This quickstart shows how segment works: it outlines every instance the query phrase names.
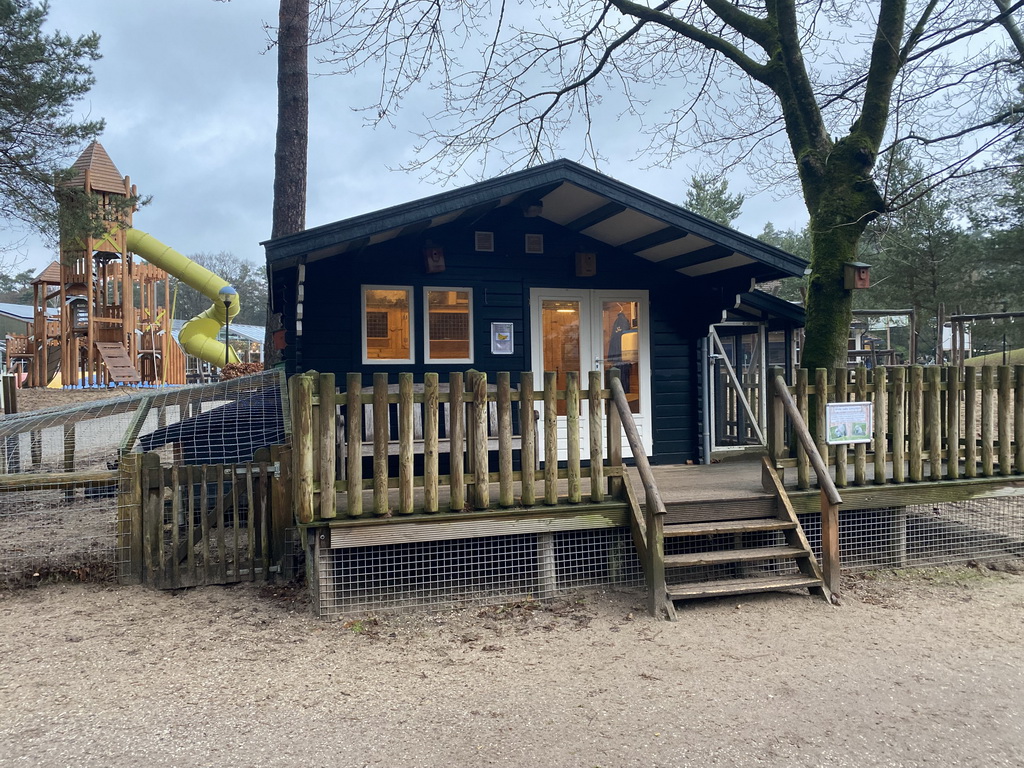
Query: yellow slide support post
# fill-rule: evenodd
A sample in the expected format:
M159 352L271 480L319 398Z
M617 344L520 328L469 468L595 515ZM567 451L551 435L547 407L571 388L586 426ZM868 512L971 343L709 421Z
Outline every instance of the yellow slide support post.
M217 367L223 367L226 362L238 363L239 359L232 349L217 339L220 329L240 312L240 299L235 289L223 279L145 232L134 228L127 231L127 249L201 293L213 302L212 307L185 323L179 334L179 342L186 353L203 360Z

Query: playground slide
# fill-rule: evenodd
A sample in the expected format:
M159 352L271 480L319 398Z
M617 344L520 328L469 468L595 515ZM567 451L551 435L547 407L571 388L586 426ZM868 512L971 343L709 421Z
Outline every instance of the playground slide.
M143 231L134 228L127 231L127 249L206 296L214 303L211 307L185 323L179 334L179 342L185 352L219 367L224 366L227 352L229 362L236 363L240 360L232 349L225 350L225 344L217 339L218 333L228 320L236 316L240 309L240 302L237 292L223 279ZM229 308L224 306L224 298L220 293L225 287L232 298Z

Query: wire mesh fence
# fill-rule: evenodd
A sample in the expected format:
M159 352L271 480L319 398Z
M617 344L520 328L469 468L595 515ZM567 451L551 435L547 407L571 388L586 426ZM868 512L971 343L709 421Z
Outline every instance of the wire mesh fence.
M1024 558L1024 494L1011 494L964 501L863 510L843 511L840 516L840 544L843 569L850 572L889 568L899 568L941 565L957 565ZM800 518L809 540L816 552L820 552L820 522L815 515Z
M841 565L844 572L917 567L967 565L982 562L997 562L1024 558L1024 494L1011 489L1003 495L963 501L862 510L841 510L839 536ZM754 577L796 575L798 568L792 559L769 559L755 562L726 562L671 569L671 580L677 584ZM665 555L674 555L785 546L785 536L780 531L665 539ZM801 526L816 557L821 558L821 520L818 514L800 515Z
M60 575L94 579L128 573L141 566L131 546L131 526L136 523L126 486L135 481L121 470L121 456L127 451L156 450L166 464L192 465L249 461L257 448L287 442L289 424L283 372L274 371L209 385L151 390L70 407L52 408L0 418L0 585L13 586Z
M546 599L576 588L603 585L637 585L643 583L643 575L628 528L602 529L539 533L329 549L320 552L317 580L313 590L315 612L323 618L432 610L533 599Z

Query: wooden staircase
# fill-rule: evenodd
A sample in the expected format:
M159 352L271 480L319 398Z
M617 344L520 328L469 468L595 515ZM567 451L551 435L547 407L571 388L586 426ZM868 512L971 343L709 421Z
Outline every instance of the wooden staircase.
M824 583L812 551L795 514L775 497L766 496L749 501L735 510L736 518L688 522L666 522L663 527L663 557L666 574L666 598L673 601L796 589L808 589L811 593L824 596ZM673 509L669 505L667 517L673 519Z
M676 601L802 589L828 600L832 599L814 554L775 470L766 461L762 467L765 487L773 491L764 495L718 503L668 504L663 515L648 514L632 491L628 494L634 506L632 517L635 540L645 565L652 611L674 619Z

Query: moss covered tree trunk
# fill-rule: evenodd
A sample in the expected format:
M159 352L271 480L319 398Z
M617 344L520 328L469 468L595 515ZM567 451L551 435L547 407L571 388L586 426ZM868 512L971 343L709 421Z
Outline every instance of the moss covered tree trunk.
M844 270L847 263L856 260L859 242L869 222L883 211L883 201L870 175L875 153L867 143L853 135L831 146L826 163L808 158L803 167L804 192L809 212L812 248L811 269L807 294L807 317L802 365L806 369L827 368L846 364L849 332L852 318L852 291L844 288Z

